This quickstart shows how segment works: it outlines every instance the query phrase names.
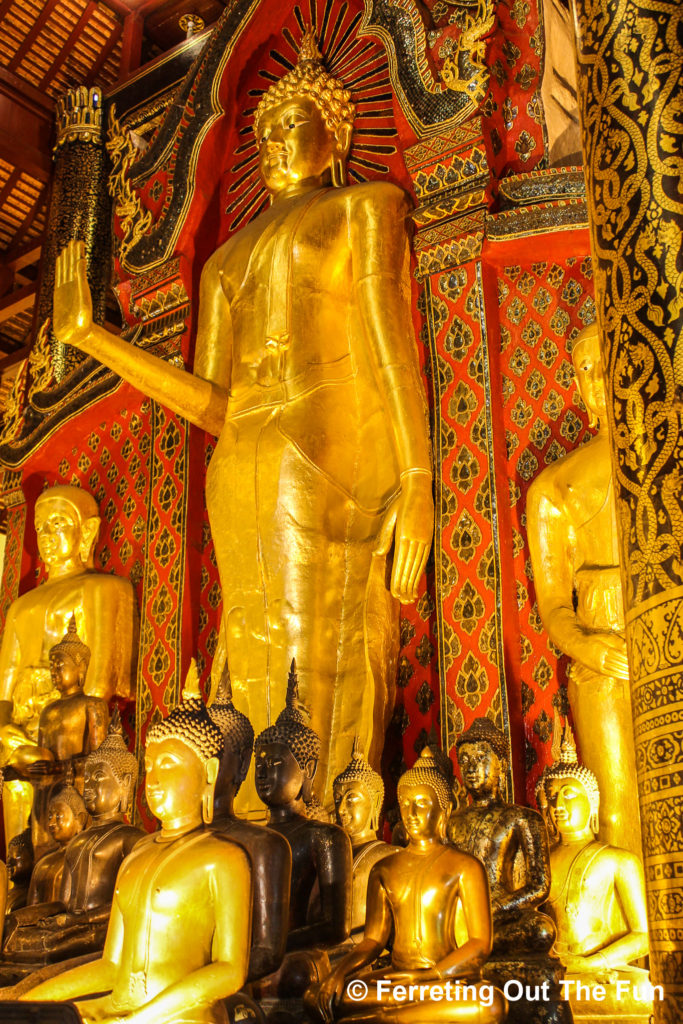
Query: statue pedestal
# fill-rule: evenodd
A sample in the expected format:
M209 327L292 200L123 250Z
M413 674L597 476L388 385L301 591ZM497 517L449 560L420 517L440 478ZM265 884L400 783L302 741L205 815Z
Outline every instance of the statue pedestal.
M564 975L560 960L543 954L529 957L523 961L506 957L492 958L482 968L482 977L504 991L508 982L507 994L509 1009L506 1019L507 1024L574 1024L575 1020L569 1002L563 998L560 983Z

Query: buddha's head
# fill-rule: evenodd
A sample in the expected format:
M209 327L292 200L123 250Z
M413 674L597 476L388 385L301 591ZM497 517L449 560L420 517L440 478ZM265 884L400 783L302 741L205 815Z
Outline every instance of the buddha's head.
M215 790L216 814L223 809L231 810L232 801L238 792L248 772L253 748L254 738L253 728L248 718L234 706L229 669L226 661L223 669L214 701L208 709L208 715L223 735L224 751L221 760Z
M39 553L49 572L67 566L78 568L92 568L94 547L99 533L100 521L97 505L92 495L78 487L67 485L57 485L42 492L36 502L34 518Z
M299 703L296 664L293 660L289 675L286 705L273 726L266 728L257 738L255 744L255 779L258 796L270 808L286 807L302 799L307 804L312 794L312 786L320 753L320 739L308 725L306 711Z
M418 843L422 841L443 840L452 805L451 789L429 747L425 747L415 764L400 777L397 789L399 807L403 824L409 843Z
M599 789L596 776L586 767L578 763L576 748L570 731L565 729L559 758L549 767L545 769L542 777L550 823L561 839L583 838L597 833L599 825Z
M132 800L138 776L138 763L136 757L127 748L124 740L119 710L115 708L110 722L107 736L97 749L87 756L84 767L84 799L87 810L94 818L118 813L125 814L132 804Z
M580 393L589 415L589 425L594 428L601 422L606 423L606 397L604 373L598 333L598 324L594 322L582 330L576 338L571 354L577 382Z
M51 798L48 804L47 815L47 829L54 841L64 847L76 834L85 828L88 816L83 798L72 784L67 784L56 792Z
M475 719L470 728L458 736L456 743L457 755L464 785L474 799L502 796L502 789L509 760L509 745L506 737L489 718L482 717Z
M372 838L377 831L384 797L384 785L380 775L374 771L362 753L357 739L353 748L351 760L344 770L335 779L333 785L333 793L337 818L353 842L359 839Z
M21 833L13 837L8 844L6 868L8 880L16 886L29 881L33 865L33 849L30 829L26 829Z
M145 787L148 805L166 831L179 829L184 831L201 823L209 824L213 820L214 791L224 746L222 732L211 719L200 693L196 664L193 659L186 679L181 701L165 719L152 725L148 731L145 752Z
M79 639L75 616L72 614L68 627L67 632L61 641L50 649L49 656L51 678L53 685L60 693L64 695L76 692L84 686L91 655L90 648Z
M285 189L310 180L322 184L344 185L345 181L345 165L350 146L355 111L348 90L325 70L313 31L309 29L303 36L297 65L271 86L261 99L256 111L254 127L259 150L261 175L268 190L274 195Z

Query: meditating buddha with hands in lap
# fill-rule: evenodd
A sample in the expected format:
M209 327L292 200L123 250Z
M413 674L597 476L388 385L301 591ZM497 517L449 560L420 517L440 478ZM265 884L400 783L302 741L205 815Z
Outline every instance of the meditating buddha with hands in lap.
M445 843L445 830L451 808L451 791L427 747L414 766L401 777L398 786L399 805L409 844L378 862L370 872L367 896L367 921L363 940L336 965L329 977L306 994L308 1012L318 1021L340 1020L355 1024L428 1024L493 1023L505 1020L506 1000L494 986L479 983L480 969L491 951L492 929L487 876L479 861ZM367 987L365 996L357 1000L358 991L345 992L346 983L380 955L394 930L390 968L361 974ZM446 983L460 983L459 995L444 996ZM466 935L455 925L460 903ZM440 986L440 993L428 998L432 986ZM402 989L393 995L393 985L406 986Z
M603 1016L610 1020L626 1014L629 1021L649 1021L652 1010L652 994L647 972L631 963L649 953L644 874L641 860L629 851L607 845L597 839L600 794L596 777L587 767L578 763L575 745L569 730L565 730L560 757L541 777L547 801L547 812L559 840L551 851L551 889L545 909L554 918L557 928L556 951L566 969L566 980L572 984L568 991L576 1018ZM577 1000L579 982L589 993L597 986L603 986L603 998L593 998L588 994Z
M431 543L433 530L432 478L426 404L412 329L409 294L408 199L400 189L384 181L345 186L345 169L355 113L348 91L325 71L313 34L305 34L298 64L262 96L255 117L261 175L273 204L211 255L201 276L194 374L183 371L113 336L92 321L82 244L73 242L57 260L53 329L61 342L80 347L158 401L219 438L206 478L206 499L222 588L222 630L237 706L245 710L257 733L273 723L284 702L288 664L296 655L302 690L322 743L316 788L329 810L333 778L343 769L352 737L358 733L364 754L377 768L391 709L398 651L398 602L414 602ZM261 812L249 778L240 795L239 806ZM390 589L386 583L386 559L394 542Z
M103 957L41 984L22 998L29 1000L76 1000L85 1024L223 1024L228 1018L221 1001L241 988L247 976L250 943L251 875L248 857L238 845L221 838L205 827L212 819L214 787L223 746L220 730L210 719L197 689L184 690L182 702L161 722L148 729L145 757L145 787L149 807L161 823L161 831L144 838L122 865L117 878L114 901Z

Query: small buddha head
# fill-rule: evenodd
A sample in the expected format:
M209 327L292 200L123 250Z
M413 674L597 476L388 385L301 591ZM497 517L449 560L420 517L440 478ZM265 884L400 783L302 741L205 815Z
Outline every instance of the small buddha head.
M457 757L465 787L474 799L502 796L502 790L509 761L509 745L506 737L489 718L482 717L475 719L470 728L459 735L456 741Z
M576 748L571 731L565 727L558 759L543 772L542 779L547 805L547 813L552 827L561 839L582 838L591 834L596 835L599 827L599 803L600 797L597 779L593 772L578 763Z
M44 490L36 501L34 518L39 554L49 571L70 565L77 568L92 568L94 547L97 539L101 522L95 500L88 492L78 487L69 485L58 485Z
M95 817L118 813L125 814L132 804L132 800L138 776L138 760L128 749L124 741L120 713L115 708L110 721L107 736L97 749L87 756L84 767L84 799L87 811Z
M28 881L33 867L33 849L30 829L26 829L12 838L8 844L6 865L8 879L16 886Z
M70 694L83 689L91 656L90 648L79 639L75 617L72 613L68 627L67 632L61 641L50 649L49 656L51 678L54 687L63 695Z
M582 329L576 338L571 354L577 382L580 393L589 415L589 426L595 427L606 419L606 397L604 373L597 321Z
M79 832L85 828L88 816L83 799L78 791L68 780L65 785L52 795L49 801L47 811L47 830L58 845L64 846Z
M305 180L318 179L322 185L330 182L337 186L345 184L345 165L350 146L355 110L348 92L340 81L326 71L313 31L309 28L303 36L297 65L271 86L263 95L256 110L254 126L259 150L261 174L267 188L273 194Z
M399 780L397 790L399 807L403 825L410 844L428 840L443 841L452 806L451 789L429 747L425 747L415 764L403 774Z
M224 747L223 736L219 728L210 717L200 691L196 663L192 659L180 702L165 719L152 725L147 734L145 754L145 790L149 807L167 831L178 828L186 828L188 824L210 824L213 818L214 791Z
M352 840L375 834L378 828L384 797L384 785L381 777L370 765L362 753L357 737L353 747L351 760L344 770L334 779L333 792L337 819Z
M219 682L214 702L208 707L208 714L223 736L224 748L217 779L215 793L216 802L219 808L222 801L229 803L238 792L248 772L254 743L254 731L249 719L234 706L229 669L226 660Z
M257 738L255 744L255 775L256 789L260 799L270 808L285 807L301 800L308 803L312 795L312 786L320 753L320 739L307 723L308 717L305 709L299 702L296 664L294 659L289 673L286 705L273 726L266 728Z

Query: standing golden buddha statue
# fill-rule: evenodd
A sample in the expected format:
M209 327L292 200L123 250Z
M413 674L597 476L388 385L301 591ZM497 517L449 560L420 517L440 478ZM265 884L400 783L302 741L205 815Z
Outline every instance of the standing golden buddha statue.
M363 931L366 919L366 904L368 877L375 863L395 851L395 847L377 838L377 834L384 797L384 784L380 775L374 771L361 752L356 739L351 759L342 773L335 778L333 791L337 820L351 840L353 857L353 886L351 932Z
M566 729L559 759L542 774L548 814L558 839L550 854L552 883L546 910L554 919L557 927L556 951L566 968L567 993L572 1004L576 1021L604 1019L646 1023L651 1017L653 994L647 972L631 963L649 953L644 874L641 860L631 852L610 846L597 839L600 794L597 779L589 769L579 764L571 735ZM603 990L596 995L596 986Z
M322 741L317 788L329 809L333 778L343 769L350 740L356 733L371 764L378 765L391 707L398 651L398 603L414 601L431 545L434 513L427 410L411 320L407 196L391 183L375 182L345 186L345 166L352 138L354 107L342 83L327 73L311 32L304 35L298 64L263 95L254 118L262 177L273 205L236 233L209 258L201 277L194 374L187 373L117 338L93 322L81 243L71 243L57 261L53 327L60 342L76 346L105 363L136 387L219 438L207 475L206 499L222 588L222 637L231 669L235 698L259 733L272 722L284 703L287 666L296 655L303 691ZM258 808L250 779L240 792L240 807ZM394 542L390 590L386 583L386 559Z
M218 727L212 722L191 677L180 704L164 720L151 726L147 733L145 786L148 804L161 823L161 831L144 838L122 864L117 878L114 902L102 958L73 969L42 984L21 997L25 1000L77 1000L82 1020L88 1024L227 1024L228 1016L221 1001L241 989L247 975L250 942L251 874L248 858L239 845L228 841L204 827L212 822L214 789L224 742Z
M90 649L91 655L83 687L85 694L108 701L115 695L130 699L133 692L133 671L137 632L137 610L130 581L93 570L93 552L100 526L97 504L89 493L75 486L60 485L44 490L35 504L35 522L38 550L49 575L44 583L18 597L9 607L0 649L0 764L8 763L7 750L23 744L36 745L40 715L45 705L60 696L52 686L48 652L65 636L71 617L75 616L79 637ZM3 789L3 808L6 842L26 826L31 809L33 793L30 783L18 779L5 782Z
M606 842L642 855L630 692L611 454L607 421L604 376L596 323L579 333L571 353L580 394L589 413L591 426L599 426L596 437L546 468L532 483L527 501L527 528L539 614L550 638L571 660L568 694L582 759L597 777L601 792L600 835Z
M481 968L491 951L492 927L487 877L481 862L445 843L446 827L451 809L451 790L427 747L414 766L401 777L398 786L399 805L409 844L378 862L370 872L367 897L367 921L363 940L338 963L322 984L306 993L307 1009L314 1019L326 1022L337 1020L355 1024L435 1024L498 1023L505 1019L506 1002L498 988L479 982ZM390 967L363 973L359 987L357 974L379 957L394 931ZM346 990L347 979L355 979L355 985Z

